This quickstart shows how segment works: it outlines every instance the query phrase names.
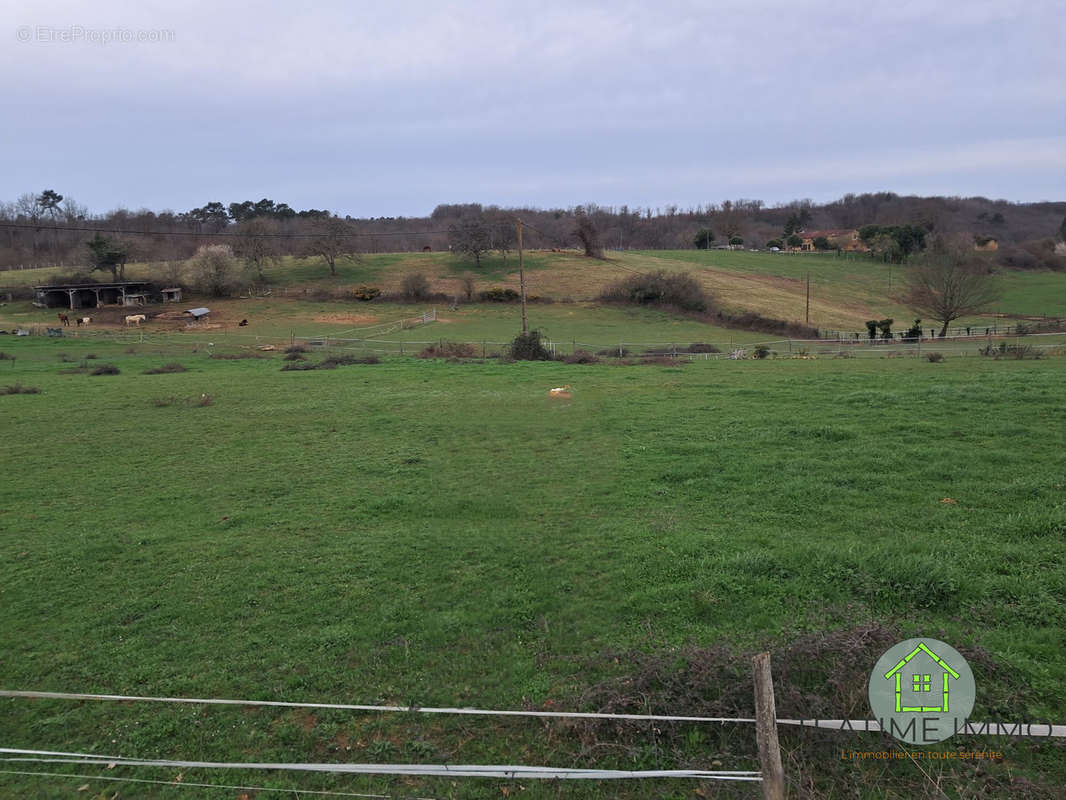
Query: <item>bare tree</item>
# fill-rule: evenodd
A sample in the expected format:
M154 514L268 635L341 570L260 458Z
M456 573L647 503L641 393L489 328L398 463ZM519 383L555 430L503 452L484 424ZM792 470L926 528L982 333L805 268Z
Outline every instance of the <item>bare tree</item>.
M580 207L576 214L576 224L573 234L583 246L586 257L603 258L604 254L603 245L597 228L588 214Z
M355 247L352 227L348 220L337 217L330 217L315 221L312 229L316 235L310 242L308 250L311 255L320 256L329 267L331 277L336 275L336 265L338 261L357 260L358 256Z
M971 242L965 236L952 238L938 237L913 267L907 279L907 290L903 298L907 306L941 323L940 337L944 337L951 322L962 317L984 310L1000 296L998 283L988 264L975 253Z
M278 223L267 218L256 217L239 224L236 231L237 235L234 251L237 256L242 259L249 270L255 273L257 280L262 283L266 283L265 268L278 260L275 234L279 231Z
M451 225L448 232L449 242L452 252L466 257L473 258L476 266L480 268L480 260L483 255L494 248L492 232L481 215L462 218L458 224Z

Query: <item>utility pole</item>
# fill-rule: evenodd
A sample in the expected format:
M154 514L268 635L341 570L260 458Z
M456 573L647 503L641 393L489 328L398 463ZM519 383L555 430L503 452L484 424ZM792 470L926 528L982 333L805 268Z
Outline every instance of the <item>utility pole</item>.
M809 314L810 308L810 273L808 270L807 274L806 285L806 304L805 321L809 326L810 320Z
M522 221L516 217L518 250L519 260L520 284L522 323L522 334L528 334L528 327L526 305L526 291L524 275L523 245L522 232Z

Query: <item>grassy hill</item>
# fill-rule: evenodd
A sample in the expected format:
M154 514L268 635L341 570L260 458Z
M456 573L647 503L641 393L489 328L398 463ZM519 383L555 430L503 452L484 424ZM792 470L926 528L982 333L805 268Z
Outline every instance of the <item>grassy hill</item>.
M866 319L896 318L898 327L909 324L915 315L899 301L907 267L883 264L866 258L811 254L777 254L762 252L684 250L611 252L605 260L588 259L574 252L529 252L525 259L528 293L558 300L591 301L605 285L638 271L689 271L715 296L720 306L733 311L755 311L769 317L803 321L808 273L811 287L810 322L819 328L862 331ZM407 274L422 273L430 279L433 291L463 297L462 275L473 275L477 291L496 286L518 289L517 255L486 257L479 268L445 253L369 254L356 262L338 264L338 276L330 276L321 261L287 259L267 270L275 297L295 299L365 284L396 292ZM1015 317L1066 316L1066 273L1006 271L1002 275L1003 301L986 314L961 322L981 327L990 324L1000 314ZM27 270L0 273L0 284L18 286L44 282L58 270ZM158 265L134 264L128 268L128 277L163 279L164 269ZM578 329L564 327L553 333L560 339L587 336ZM371 316L396 316L373 304L358 313ZM640 325L632 334L623 333L622 339L649 338ZM470 339L493 334L472 327ZM561 312L546 312L551 324Z

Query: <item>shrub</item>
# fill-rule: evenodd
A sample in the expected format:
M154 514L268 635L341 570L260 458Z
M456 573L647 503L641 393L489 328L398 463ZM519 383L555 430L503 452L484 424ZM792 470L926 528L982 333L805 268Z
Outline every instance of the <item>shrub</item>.
M177 362L171 362L158 367L145 370L143 374L168 374L186 372L187 368L183 365Z
M293 354L306 353L310 351L306 346L298 344L293 344L285 349L285 354Z
M316 366L322 369L332 369L341 366L345 366L361 364L376 364L380 363L380 359L374 355L360 357L344 354L345 355L332 356L325 359Z
M635 274L608 286L601 292L600 299L607 302L670 307L685 311L704 312L711 306L710 298L696 280L686 273L668 273L661 271L655 273Z
M37 387L24 386L17 382L16 384L7 386L0 387L0 395L31 394L39 394L41 390Z
M282 366L282 371L306 371L318 369L331 370L339 367L360 364L378 364L381 360L376 356L372 355L360 357L345 354L329 357L318 363L307 362L301 354L295 353L285 357L291 362Z
M541 333L537 330L533 330L526 333L521 333L515 337L510 346L511 357L516 360L535 361L551 360L551 354L541 341Z
M429 281L423 273L411 273L404 276L401 285L401 294L404 300L411 302L416 302L423 301L429 298L430 294L430 285Z
M98 356L94 353L90 353L85 356L86 361L87 360L94 360L98 358Z
M495 287L491 289L482 291L478 295L479 300L483 302L502 302L507 303L519 301L521 297L520 293L510 288L505 288Z
M584 350L575 350L573 353L563 357L562 362L570 364L588 364L599 363L600 359L594 354Z
M0 352L0 361L7 360L14 361L16 360L16 356L9 354L5 352Z
M120 370L116 365L110 364L101 364L90 372L91 375L116 375L120 374Z
M721 349L711 344L703 343L691 343L686 350L690 353L720 353Z
M467 343L442 341L437 344L430 345L421 351L418 355L421 358L472 358L476 356L476 351L473 344Z
M801 323L766 317L754 312L745 312L738 314L733 314L719 311L712 315L712 319L727 327L796 338L807 339L819 339L819 332L817 328Z
M934 351L926 353L926 359L931 363L939 363L945 360L943 353Z
M195 277L196 288L215 297L223 297L231 295L238 286L239 263L228 245L201 245L188 263L191 271Z
M381 289L376 287L364 286L358 286L353 291L353 297L357 300L367 302L374 300L382 294Z
M1043 355L1031 345L1026 344L1024 345L1008 344L1002 341L998 346L993 344L989 344L983 348L979 348L979 353L983 356L995 358L1012 358L1020 360L1025 359L1039 359Z

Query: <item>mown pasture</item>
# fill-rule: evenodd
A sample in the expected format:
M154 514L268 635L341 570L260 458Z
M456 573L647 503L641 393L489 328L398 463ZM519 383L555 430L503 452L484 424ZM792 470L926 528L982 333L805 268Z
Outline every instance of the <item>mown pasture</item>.
M1066 504L1064 500L1063 361L848 359L697 362L679 367L423 361L399 358L327 371L281 372L281 354L227 361L188 351L178 357L188 372L143 375L176 357L148 343L93 353L122 370L119 375L90 375L80 363L98 343L30 337L1 341L0 384L38 387L40 394L0 396L0 442L5 470L0 507L0 687L177 696L659 712L747 711L746 656L761 647L775 650L781 713L862 717L864 649L836 652L831 643L866 641L864 630L938 636L972 657L979 682L977 717L1066 721ZM494 763L755 768L751 732L698 729L591 731L562 723L4 700L0 720L8 746L141 756L231 760ZM566 796L690 797L699 786L680 782L555 787L524 782L367 779L186 772L183 780L443 797ZM907 798L929 791L927 778L909 762L871 765L840 763L836 737L789 737L787 769L814 791ZM1018 775L1034 780L1033 796L1050 797L1066 780L1065 751L1054 743L1006 742L1004 763L933 768L953 797L987 786L1005 795ZM80 784L125 797L181 797L198 790L0 775L8 795L68 798ZM683 668L698 656L716 669L692 678L697 695L671 694L661 664ZM628 692L655 660L656 692ZM108 774L174 780L157 770L120 769ZM546 389L571 383L572 401L549 401ZM879 737L857 737L846 744L881 749ZM756 797L757 788L740 786L718 796ZM851 670L843 689L834 670Z

